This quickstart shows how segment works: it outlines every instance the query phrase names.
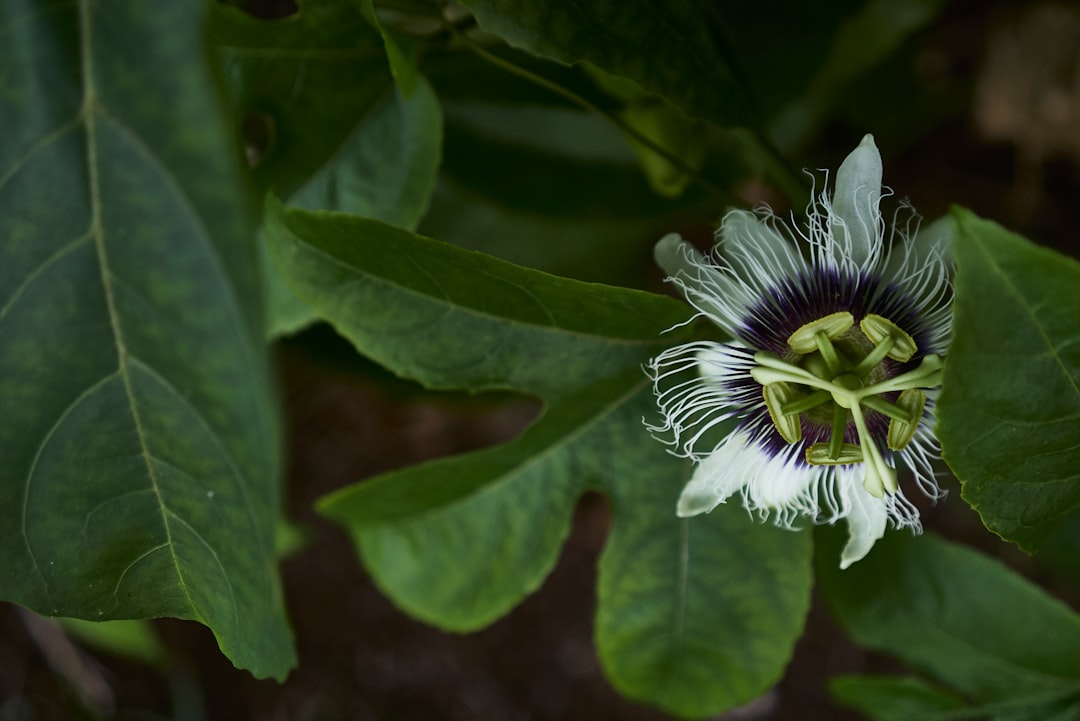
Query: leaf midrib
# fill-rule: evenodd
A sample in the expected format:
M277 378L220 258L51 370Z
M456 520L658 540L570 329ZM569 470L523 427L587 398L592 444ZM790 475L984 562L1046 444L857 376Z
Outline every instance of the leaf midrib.
M497 315L466 305L457 304L446 298L441 298L425 293L410 286L360 268L305 240L295 233L286 222L282 222L285 231L303 246L332 263L356 275L384 285L406 294L430 302L441 303L485 321L502 322L535 330L539 332L555 332L571 337L603 342L621 346L638 346L644 348L655 346L674 344L675 340L669 339L658 333L654 339L634 338L624 338L593 334L570 329L555 325L545 325L531 321Z
M1054 346L1044 327L1030 306L1028 299L1014 283L990 254L984 244L970 243L969 245L979 253L987 264L1000 279L1001 284L1016 300L1023 311L1029 318L1045 344L1046 349L1059 367L1065 379L1072 387L1077 400L1080 404L1080 385L1058 353L1058 349Z
M103 224L98 152L96 137L97 88L94 82L94 69L91 0L78 0L81 64L83 92L82 115L86 130L87 162L91 215L89 234L92 238L98 260L101 281L118 359L118 373L121 378L147 474L157 501L166 536L165 543L169 550L179 585L193 613L201 617L187 582L175 549L169 511L165 503L154 467L143 424L134 396L126 346L112 286Z

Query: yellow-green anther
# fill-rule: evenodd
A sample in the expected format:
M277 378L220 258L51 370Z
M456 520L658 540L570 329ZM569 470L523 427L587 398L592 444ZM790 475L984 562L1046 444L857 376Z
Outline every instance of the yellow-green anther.
M884 317L874 314L869 314L860 321L860 328L869 340L876 345L881 343L887 338L892 338L892 344L887 353L888 357L903 362L911 359L918 350L913 338L906 332Z
M784 405L782 411L784 415L789 415L801 413L816 407L826 402L831 399L831 395L828 391L822 390L818 390L805 396Z
M775 427L783 439L792 445L802 438L802 429L799 415L786 415L783 410L785 405L797 399L798 393L786 382L769 383L763 386L763 394L766 406Z
M878 396L868 396L860 399L862 405L879 412L898 422L907 423L911 421L912 417L905 409Z
M817 351L818 347L816 336L818 332L822 332L830 339L836 338L851 328L854 324L854 318L851 313L846 311L831 314L806 324L802 326L789 336L787 343L795 353L804 355Z
M910 442L918 428L925 407L926 397L920 389L907 389L901 393L897 400L896 405L909 415L907 420L891 420L888 427L887 438L887 444L889 448L895 451L903 450Z
M843 465L861 463L864 459L861 447L855 444L842 443L839 452L833 453L828 443L816 443L811 445L806 449L805 456L807 463L814 465Z

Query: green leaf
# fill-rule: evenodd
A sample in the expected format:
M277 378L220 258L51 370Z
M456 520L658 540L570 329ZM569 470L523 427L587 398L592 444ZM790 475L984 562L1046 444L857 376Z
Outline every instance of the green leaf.
M289 200L290 204L313 209L341 210L376 219L408 229L414 229L426 210L436 183L441 154L441 114L436 97L424 77L416 76L412 96L406 99L399 91L391 94L363 120L335 153ZM318 314L291 291L273 263L267 261L265 268L268 309L268 332L271 337L292 333L318 320Z
M748 100L712 33L712 19L704 3L684 1L663 4L639 0L582 3L548 2L541 0L463 0L462 4L472 11L482 28L505 39L511 45L540 56L568 64L587 61L608 72L631 79L648 92L664 96L693 115L727 126L750 124L752 117Z
M596 629L598 652L615 686L627 696L654 704L679 716L706 717L748 702L759 696L780 679L791 656L795 640L801 633L810 602L812 534L787 531L751 519L735 498L708 514L689 519L675 518L673 510L690 468L687 463L666 455L629 435L633 418L626 418L623 437L594 451L618 461L606 472L616 524L600 562ZM642 411L652 416L654 399L647 393Z
M405 228L415 228L427 207L434 188L441 155L441 114L437 98L414 66L399 79L406 92L394 92L381 47L380 28L374 15L365 20L364 3L306 0L297 15L275 22L260 21L231 8L216 7L213 28L218 51L229 73L237 112L266 127L267 147L249 149L254 163L253 175L260 184L291 195L289 203L309 208L341 210L380 219ZM270 338L294 332L318 319L316 312L294 296L270 262L264 266Z
M0 47L0 113L6 128L0 148L0 353L0 456L0 566L5 572L4 597L46 614L97 620L169 616L200 621L211 628L228 658L257 676L283 678L296 660L282 606L272 540L279 511L279 430L266 349L262 341L255 245L237 168L239 153L230 142L211 74L203 62L203 6L185 3L149 6L112 0L33 6L10 2L4 16L16 22L20 41Z
M663 199L651 190L621 132L605 119L573 109L501 102L499 97L487 101L449 102L445 104L447 143L441 179L420 229L423 234L559 275L607 283L634 285L642 283L643 267L657 238L674 228L706 224L713 219L719 207L694 184L677 200ZM732 138L712 139L711 176L727 185L745 177L740 145Z
M156 667L163 668L167 666L168 652L157 636L152 625L146 620L124 620L97 622L68 618L61 618L56 620L66 632L88 646L125 657L134 659Z
M953 694L918 678L912 677L874 676L839 676L830 681L830 692L841 703L860 712L875 721L935 721L958 718L954 712L964 707L963 701ZM978 712L968 709L964 713L970 717Z
M629 399L639 395L646 381L640 371L601 382L553 405L517 440L498 447L408 468L344 489L319 501L319 511L341 522L354 536L362 559L379 586L409 613L429 623L454 631L469 631L483 627L503 615L529 593L536 590L553 567L569 529L573 507L586 486L603 471L596 447L607 442ZM636 444L649 441L638 412L635 420Z
M559 279L368 220L330 213L312 213L273 205L268 209L270 246L298 292L359 349L396 373L438 388L507 388L542 394L549 404L543 416L513 443L394 472L325 497L318 508L347 527L369 572L382 590L411 615L451 631L470 631L494 621L539 586L556 561L578 498L587 489L607 493L615 505L615 534L603 561L598 632L606 670L625 693L684 715L720 712L764 692L781 675L806 613L810 589L809 536L758 526L736 508L687 523L675 517L675 500L686 477L686 466L649 437L641 417L655 414L655 400L640 364L663 343L677 342L678 336L659 337L660 331L688 315L684 305L647 293ZM693 527L693 547L686 546L685 529Z
M991 559L932 536L915 537L898 533L887 534L868 559L842 572L834 567L834 548L842 542L834 532L819 554L818 575L820 586L838 621L860 645L889 653L971 699L976 705L1007 704L1016 707L1033 706L1080 693L1080 618L1061 603Z
M590 65L586 65L591 74L603 88L624 102L619 114L628 127L680 160L683 164L677 165L630 134L626 134L627 141L637 156L651 188L662 197L675 198L684 192L693 178L686 168L699 172L705 160L707 136L705 124L698 120L687 117L679 108L662 98L644 92L634 83Z
M978 511L986 527L1032 552L1044 536L1080 505L1080 371L1080 333L1075 324L1080 315L1080 264L1035 245L991 222L980 219L968 211L957 209L954 213L959 232L953 248L956 261L954 339L950 348L938 410L944 457L963 484L962 496Z
M457 632L474 630L494 621L537 588L556 562L577 498L588 488L608 494L615 508L614 532L600 563L597 639L602 662L614 684L625 694L687 717L715 714L759 696L782 675L810 604L810 537L755 523L736 505L690 521L675 518L675 501L686 475L686 465L650 438L640 419L655 412L651 390L639 371L633 370L556 402L518 440L500 447L404 469L345 489L320 501L320 509L350 530L365 565L383 591L405 610L428 623Z
M392 75L401 93L406 97L410 97L414 92L418 79L418 74L416 62L397 40L383 25L377 16L373 0L354 0L360 4L361 11L366 19L379 33L382 39Z
M413 93L407 98L399 92L390 94L366 115L326 163L289 198L289 204L310 209L338 210L376 219L407 229L415 229L426 210L435 185L442 152L442 118L438 101L430 86L421 75L414 79Z
M1017 700L971 706L954 694L917 677L861 676L844 676L831 680L830 691L842 704L859 711L875 721L972 721L988 719L995 721L1073 721L1080 716L1080 693L1049 694L1046 698L1023 698Z
M508 389L543 394L551 399L641 363L660 341L660 332L686 319L687 307L670 299L637 291L561 279L420 236L376 221L342 214L286 209L273 203L268 207L267 235L274 258L298 295L366 355L395 372L431 388Z
M365 20L357 3L337 0L300 0L299 12L278 21L259 20L237 9L212 2L210 29L213 45L224 67L237 113L245 122L252 176L261 189L271 188L278 194L288 196L326 163L362 122L391 91L393 84L379 32Z
M478 103L456 105L447 107L447 138L443 176L471 192L496 201L502 206L540 218L571 217L587 223L617 219L651 222L657 216L688 207L688 202L676 203L658 196L647 184L623 138L608 122L594 115L558 109L502 108ZM690 200L700 202L703 194L696 192Z

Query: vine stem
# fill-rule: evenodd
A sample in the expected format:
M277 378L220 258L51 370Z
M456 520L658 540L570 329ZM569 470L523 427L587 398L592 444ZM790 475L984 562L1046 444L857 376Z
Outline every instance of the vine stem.
M602 116L626 134L682 171L730 205L746 205L743 201L729 191L710 181L680 158L639 131L617 114L604 110L587 99L556 83L502 58L484 48L449 24L443 22L449 32L480 58L491 64L549 91L592 113Z

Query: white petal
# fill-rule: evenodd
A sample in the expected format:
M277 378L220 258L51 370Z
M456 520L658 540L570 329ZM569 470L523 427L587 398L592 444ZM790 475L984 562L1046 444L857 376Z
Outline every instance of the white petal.
M718 447L715 452L700 463L681 493L677 506L677 516L682 517L689 517L709 512L739 490L745 483L746 475L742 472L743 464L739 462L739 454L754 453L755 449L747 447L747 437L737 432L729 435Z
M688 302L729 334L733 334L744 316L747 292L744 285L731 277L731 270L719 268L711 262L691 244L675 233L670 233L661 238L654 247L654 258L679 288Z
M661 238L654 246L654 259L669 277L676 278L683 276L690 278L698 274L696 268L706 264L705 257L677 233L669 233Z
M843 162L836 175L835 189L831 205L833 217L831 227L833 239L831 255L841 267L848 266L847 260L858 268L869 268L880 254L882 241L879 228L880 217L879 206L882 177L882 161L872 135L867 134L859 145Z
M718 240L722 255L732 266L738 276L744 279L758 279L763 288L775 287L782 280L795 276L805 269L805 264L792 241L785 237L754 213L746 210L733 210L725 215L718 233Z
M950 266L951 248L955 234L955 222L950 215L944 215L931 223L922 225L911 243L911 252L918 264L944 259Z
M902 284L909 285L913 283L926 286L929 282L923 277L931 273L942 276L944 281L950 279L952 269L951 248L955 234L955 223L950 215L945 215L930 223L923 223L914 237L897 243L891 250L889 258L882 271L882 277L895 279Z
M847 516L849 539L841 554L840 568L845 569L866 556L876 541L884 535L888 513L885 501L874 497L863 489L859 482L852 482L846 487L850 510Z

